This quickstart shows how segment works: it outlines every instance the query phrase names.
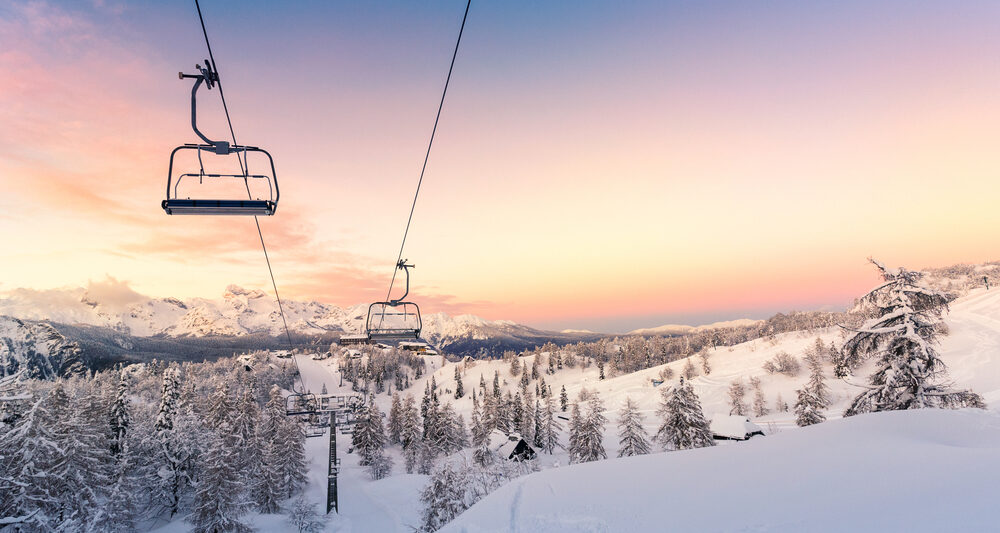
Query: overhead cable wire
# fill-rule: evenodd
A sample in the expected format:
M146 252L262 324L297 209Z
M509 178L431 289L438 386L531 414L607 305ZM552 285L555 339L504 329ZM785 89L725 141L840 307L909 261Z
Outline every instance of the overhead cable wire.
M451 77L472 0L468 0L454 49L438 108L416 189L398 255L393 267L393 273L387 293L386 300L390 301L391 293L398 270L398 265L401 259L419 195L422 183L433 144Z
M232 137L234 146L238 145L234 129L226 101L220 76L218 76L218 66L213 53L200 5L199 0L195 0L196 7L207 48L211 65L207 66L210 70L214 70L217 75L216 83L217 83L228 126ZM254 220L273 287L287 342L290 355L293 350L293 346L287 322L266 247L259 222L258 217L254 215ZM237 151L237 159L239 163L241 172L246 177L248 173L248 169L245 165L246 152L244 150L244 160L240 159ZM296 359L292 356L303 392L305 387ZM244 176L244 182L248 195L252 200L252 195L249 189L248 180Z

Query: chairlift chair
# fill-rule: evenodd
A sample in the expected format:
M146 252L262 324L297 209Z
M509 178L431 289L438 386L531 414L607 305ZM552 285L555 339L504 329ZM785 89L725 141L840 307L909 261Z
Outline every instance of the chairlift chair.
M414 268L403 259L397 263L397 269L404 270L406 277L406 290L400 298L379 302L372 303L369 308L366 323L366 331L369 338L374 341L383 340L419 339L422 326L422 322L419 307L416 303L405 301L409 288L409 268Z
M213 141L199 130L196 123L196 93L203 83L210 90L219 81L218 72L209 60L205 60L206 67L197 64L198 74L179 73L179 79L195 78L191 94L191 125L195 133L203 140L205 144L185 144L176 148L171 152L166 193L166 198L160 205L168 215L220 215L269 216L275 213L280 196L273 159L266 150L252 146L231 144L227 141ZM188 182L196 179L200 185L206 180L229 179L242 179L250 197L250 182L259 180L267 183L268 194L266 198L236 198L214 199L182 197L179 187L186 177ZM232 174L205 172L205 156L235 156L242 173ZM195 151L198 161L198 170L194 172L184 172L174 175L175 159L178 153ZM248 166L251 154L265 156L270 168L270 174L251 174Z
M286 399L286 416L292 416L312 414L317 413L318 407L318 403L315 395L311 393L291 393Z

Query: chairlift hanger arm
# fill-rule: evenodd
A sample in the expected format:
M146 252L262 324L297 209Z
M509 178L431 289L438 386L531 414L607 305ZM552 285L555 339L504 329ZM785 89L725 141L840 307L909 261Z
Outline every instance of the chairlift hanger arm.
M203 82L209 90L220 80L217 72L212 65L210 61L205 59L206 67L199 65L195 65L200 74L186 74L182 72L178 73L179 79L191 78L196 79L191 92L191 123L193 131L206 143L213 146L216 154L225 155L229 154L232 150L228 141L214 141L210 139L197 128L197 109L196 96L199 89Z
M409 290L409 268L415 268L415 265L407 264L407 259L400 259L397 264L397 269L405 270L406 278L406 286L404 294L399 297L400 298L389 300L393 305L397 305L401 302L407 297Z

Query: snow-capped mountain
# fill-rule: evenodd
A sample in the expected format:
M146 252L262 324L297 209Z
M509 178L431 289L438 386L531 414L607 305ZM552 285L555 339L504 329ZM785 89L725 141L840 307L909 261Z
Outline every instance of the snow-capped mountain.
M84 289L68 289L57 291L41 291L17 290L0 299L0 314L33 320L45 320L62 324L96 326L113 330L125 336L144 337L164 336L175 337L239 336L248 334L283 335L283 324L275 299L265 292L230 285L219 300L196 298L184 301L174 298L147 298L132 292L128 298L102 297ZM451 316L441 312L423 316L423 337L433 343L459 353L478 352L483 348L500 349L519 349L552 340L569 342L597 337L597 334L549 332L502 320L492 321L468 314ZM314 335L363 332L368 306L363 304L342 308L331 304L285 300L283 306L289 329L295 333Z
M26 322L15 318L0 316L0 377L15 374L23 370L27 378L47 379L79 373L84 370L80 358L81 350L77 344L68 340L49 324Z
M752 326L761 322L763 320L743 319L727 321L698 326L670 324L651 328L645 328L633 330L628 334L645 336L660 335L683 335L695 333L708 330Z

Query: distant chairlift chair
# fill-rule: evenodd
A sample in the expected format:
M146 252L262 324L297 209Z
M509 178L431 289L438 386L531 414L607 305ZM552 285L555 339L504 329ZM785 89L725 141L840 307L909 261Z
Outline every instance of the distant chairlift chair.
M422 325L419 307L416 303L405 301L409 290L409 268L414 268L403 259L397 263L397 269L404 270L406 277L406 290L400 298L382 302L375 302L370 305L366 322L366 331L369 338L374 341L387 340L419 339Z
M275 213L280 194L278 188L273 159L267 151L257 147L232 144L226 141L212 141L199 130L196 124L196 94L201 85L205 84L209 90L219 81L218 73L209 61L205 59L206 67L196 66L200 74L179 74L180 79L189 78L195 79L191 94L191 124L195 133L203 140L205 144L185 144L176 148L171 152L167 186L167 197L160 205L168 215L220 215L269 216ZM200 184L207 178L230 178L243 179L249 196L250 189L248 180L266 180L269 194L267 199L238 198L226 199L200 199L187 197L181 198L178 194L178 188L183 178L197 178ZM243 174L232 174L205 173L203 157L205 153L222 156L235 155ZM193 150L197 152L199 167L198 172L182 173L174 177L175 156L182 150ZM248 155L257 153L265 155L270 165L270 174L249 174Z
M286 397L286 416L309 415L317 413L319 405L316 396L311 393L293 393Z

